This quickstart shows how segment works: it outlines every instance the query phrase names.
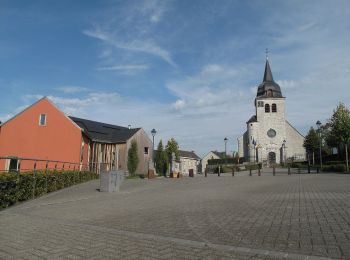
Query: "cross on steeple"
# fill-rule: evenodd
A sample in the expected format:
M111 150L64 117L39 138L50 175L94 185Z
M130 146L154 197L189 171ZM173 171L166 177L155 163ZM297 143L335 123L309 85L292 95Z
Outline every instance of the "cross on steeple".
M268 60L268 48L266 48L265 51L266 56L266 60Z

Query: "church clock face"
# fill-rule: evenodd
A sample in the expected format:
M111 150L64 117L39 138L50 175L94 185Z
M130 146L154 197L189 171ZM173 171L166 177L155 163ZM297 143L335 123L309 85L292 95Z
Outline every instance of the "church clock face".
M271 138L274 138L276 135L276 131L274 129L270 129L267 131L267 135Z

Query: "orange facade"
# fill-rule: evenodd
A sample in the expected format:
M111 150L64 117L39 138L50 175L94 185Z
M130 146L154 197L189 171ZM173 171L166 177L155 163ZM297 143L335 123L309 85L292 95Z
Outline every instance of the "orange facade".
M67 117L58 109L47 98L43 98L2 125L0 129L0 156L12 156L26 158L63 161L75 163L81 163L82 158L84 164L88 164L88 152L89 140L84 136L80 127ZM21 169L33 169L33 161L21 161ZM0 160L0 171L5 170L5 160ZM36 164L41 169L45 167L45 162ZM50 168L54 167L51 164Z

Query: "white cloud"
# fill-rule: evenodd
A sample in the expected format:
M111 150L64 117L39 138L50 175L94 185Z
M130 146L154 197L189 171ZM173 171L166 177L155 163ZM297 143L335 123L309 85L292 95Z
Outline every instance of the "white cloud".
M244 89L244 85L240 85L242 82L241 77L247 72L243 69L238 70L234 68L216 64L210 64L203 67L201 71L196 75L188 77L182 80L173 81L167 82L167 88L180 99L171 105L177 109L189 108L190 107L200 109L204 107L215 107L214 110L221 106L226 106L228 103L240 100L246 91Z
M98 70L113 71L124 71L141 70L145 70L149 69L149 65L147 64L139 64L137 65L116 65L108 67L102 67L98 68Z
M177 66L173 60L170 53L166 50L157 45L152 39L134 39L128 42L119 41L118 36L114 36L108 32L100 29L93 30L84 30L83 33L88 36L98 39L102 41L106 44L111 45L117 48L137 52L141 52L161 58L163 60L169 64L175 67Z
M138 60L137 53L142 53L159 58L166 62L172 66L177 67L170 52L161 46L156 40L156 35L152 34L155 27L161 20L168 7L169 1L145 0L136 5L127 6L122 9L118 8L117 15L110 18L108 22L96 24L92 29L83 30L83 34L99 40L103 42L103 49L100 57L107 59L113 55L113 50L109 47L113 47L116 50L125 50L131 52L135 52L135 56L131 54L133 61ZM119 56L128 57L129 60L130 52L127 56L125 53L119 52Z
M69 94L75 93L88 91L88 89L84 87L76 86L64 86L56 88L64 93Z

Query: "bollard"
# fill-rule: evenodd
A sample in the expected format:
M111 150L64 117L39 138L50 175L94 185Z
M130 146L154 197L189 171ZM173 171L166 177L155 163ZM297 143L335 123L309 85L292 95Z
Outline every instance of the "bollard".
M48 171L48 166L49 162L47 160L45 168L45 185L46 193L48 193L48 186L47 188L48 183L47 179Z
M233 178L235 173L234 170L234 166L232 169L232 176Z
M218 177L220 177L220 174L221 168L219 164L218 171Z
M275 176L275 166L273 166L273 176Z
M205 172L205 177L207 177L207 175L208 169L206 167Z
M310 165L308 165L308 173L310 173Z
M37 164L36 160L34 164L33 179L32 193L32 197L34 200L35 196L36 182L36 168Z
M290 169L290 165L288 165L288 175L291 175Z
M252 169L250 167L249 171L249 175L252 176Z
M258 176L261 176L261 171L259 166L258 169Z
M319 173L319 167L317 167L317 173Z

